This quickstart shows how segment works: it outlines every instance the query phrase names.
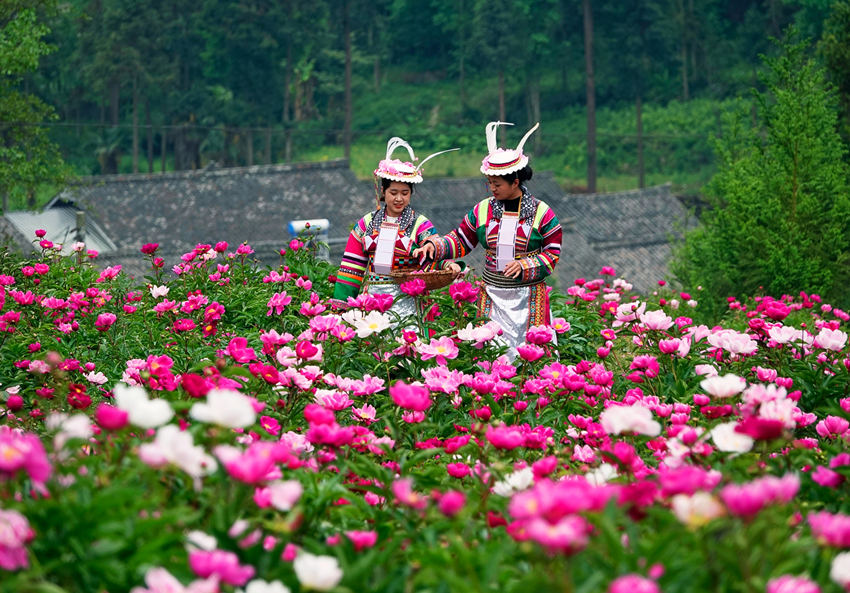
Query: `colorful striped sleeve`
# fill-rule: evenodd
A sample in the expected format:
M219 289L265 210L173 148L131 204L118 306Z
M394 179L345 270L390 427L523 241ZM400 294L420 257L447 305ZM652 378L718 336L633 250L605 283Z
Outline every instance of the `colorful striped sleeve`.
M480 207L488 208L489 199L485 199L477 204L462 220L458 228L444 236L434 241L435 247L435 260L454 259L463 257L478 245L477 224Z
M562 238L562 229L558 219L553 210L544 203L540 201L533 225L533 231L537 231L542 239L540 252L532 256L519 260L522 267L522 281L527 282L539 281L552 274L560 257Z
M333 298L345 301L349 297L356 297L359 293L369 265L369 257L363 250L363 236L368 223L368 216L359 220L353 227L348 239L340 267L337 273Z
M428 237L432 236L437 234L436 230L431 221L426 216L419 214L414 224L413 240L416 248L422 245Z

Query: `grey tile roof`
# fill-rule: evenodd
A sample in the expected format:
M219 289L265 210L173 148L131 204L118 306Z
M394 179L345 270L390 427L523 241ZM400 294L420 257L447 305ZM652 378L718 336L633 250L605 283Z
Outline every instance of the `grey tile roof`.
M62 253L66 255L70 254L73 243L78 240L79 236L77 232L77 208L65 203L59 202L52 207L38 212L22 211L7 212L4 217L7 223L13 227L19 236L26 238L30 241L35 239L35 231L40 228L46 231L45 238L62 245ZM82 227L84 231L85 242L88 248L104 252L112 251L116 249L115 245L99 225L95 221L83 219ZM24 253L34 248L31 242L26 248L22 242L18 239Z
M603 265L611 266L640 292L650 292L656 288L658 280L666 278L671 251L671 240L681 236L682 230L693 225L695 221L689 220L687 210L672 193L670 184L654 187L607 194L593 194L565 195L549 203L560 217L573 220L573 237L565 235L561 260L558 272L562 281L571 282L575 277L596 278ZM580 254L588 247L595 253L594 258L573 257L573 239Z
M148 175L122 175L88 178L62 194L63 198L71 198L97 220L120 248L138 249L144 243L159 242L163 251L188 251L198 243L228 241L233 247L246 241L253 246L272 245L283 247L288 239L287 225L291 219L328 218L332 231L349 227L373 202L371 195L364 191L344 159L328 162L218 169Z

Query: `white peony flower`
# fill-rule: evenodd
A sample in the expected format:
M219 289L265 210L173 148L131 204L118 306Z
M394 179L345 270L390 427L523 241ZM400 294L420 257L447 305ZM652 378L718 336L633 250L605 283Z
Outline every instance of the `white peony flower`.
M726 374L722 376L718 375L708 377L700 382L701 388L709 395L716 398L728 398L740 393L745 389L747 384L745 379L733 374Z
M150 286L150 293L153 298L158 298L167 296L169 292L169 286Z
M768 335L771 339L779 344L785 344L802 338L802 331L792 326L777 325L768 329Z
M162 467L170 463L174 464L192 477L197 478L214 472L217 468L217 464L214 458L206 453L203 447L194 445L192 435L187 431L181 431L176 425L168 425L158 429L154 442L141 445L139 449L139 457L146 464L153 467Z
M104 385L108 380L103 372L96 372L92 371L83 375L90 383L98 385Z
M69 439L89 439L93 434L90 418L86 414L80 413L69 416L63 413L52 413L45 419L45 425L49 430L60 429L54 438L54 447L57 451L63 448ZM68 455L64 453L59 456L64 459Z
M290 589L288 588L279 581L267 582L263 580L257 579L248 583L244 591L244 592L239 588L238 593L290 593Z
M365 338L375 333L379 333L391 327L390 317L377 311L372 311L360 319L355 319L352 324L354 326L356 335L361 338Z
M845 332L837 329L822 328L820 332L816 337L814 341L814 345L819 348L826 349L837 352L843 349L846 344L847 344L848 336Z
M698 527L717 517L721 516L725 513L725 509L718 499L713 495L704 491L699 491L690 496L685 494L678 494L672 497L672 510L677 519L689 527Z
M140 386L129 386L119 383L113 389L115 405L128 413L128 420L130 424L143 428L155 428L161 426L169 421L174 413L168 401L163 399L150 400L146 391Z
M199 530L192 530L186 534L186 548L188 553L194 550L213 551L218 547L217 541L215 537Z
M600 423L608 434L618 434L629 432L651 436L658 436L662 430L660 424L653 419L652 410L642 405L637 404L629 406L621 406L615 405L607 408L600 414Z
M596 486L601 486L617 476L617 470L615 466L607 463L603 463L599 467L585 475L585 478L589 484Z
M718 449L725 452L742 453L750 451L754 443L754 439L747 435L735 431L736 422L728 422L716 426L710 431L711 437Z
M847 590L850 585L850 552L844 552L835 556L832 562L830 572L830 578L845 590Z
M285 481L275 481L270 483L268 487L271 495L271 500L272 506L281 511L290 511L300 498L303 492L303 488L301 484L298 480L287 480Z
M255 423L256 415L252 402L247 396L236 391L227 389L211 389L206 396L206 402L196 402L190 410L190 416L196 420L231 428L244 428Z
M534 478L533 469L529 466L507 475L503 480L499 481L494 484L492 489L493 493L503 497L508 497L517 492L525 490L533 484Z
M325 591L332 589L339 583L343 575L338 561L335 557L311 554L302 550L298 554L293 563L293 568L300 583L304 588Z

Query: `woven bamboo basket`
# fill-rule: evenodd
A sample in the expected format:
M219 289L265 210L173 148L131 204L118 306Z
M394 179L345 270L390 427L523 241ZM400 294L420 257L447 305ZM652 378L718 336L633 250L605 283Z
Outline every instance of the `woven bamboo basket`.
M395 282L399 284L416 279L422 279L425 283L426 289L430 291L442 288L451 284L456 277L455 273L449 270L442 270L420 271L393 271L390 275Z

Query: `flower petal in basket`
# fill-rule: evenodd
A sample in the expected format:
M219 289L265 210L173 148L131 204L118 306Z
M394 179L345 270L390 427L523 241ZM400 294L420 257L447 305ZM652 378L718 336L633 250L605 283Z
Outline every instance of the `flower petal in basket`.
M398 285L412 280L419 279L424 281L427 290L436 290L449 285L454 281L456 274L449 270L441 270L421 271L418 270L414 271L395 271L391 273L391 276Z

